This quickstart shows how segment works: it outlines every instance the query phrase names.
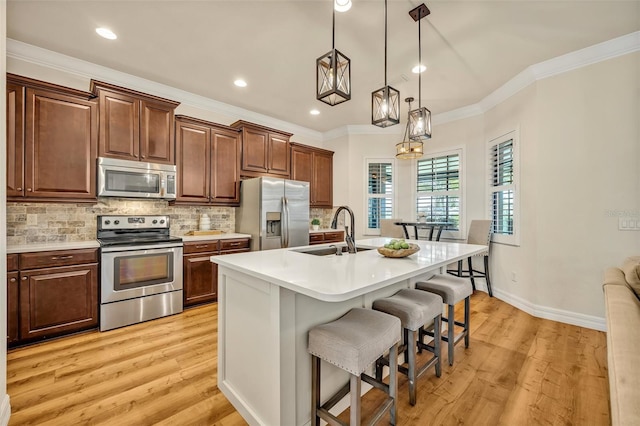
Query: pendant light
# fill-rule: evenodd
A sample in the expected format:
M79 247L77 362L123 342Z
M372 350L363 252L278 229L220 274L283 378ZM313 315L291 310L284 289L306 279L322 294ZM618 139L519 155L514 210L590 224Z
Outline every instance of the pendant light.
M384 34L385 38L384 49L384 87L372 92L372 124L383 128L394 125L399 123L400 119L400 107L399 103L400 95L399 91L387 85L387 0L385 0L385 27Z
M339 12L344 12L348 11L351 7L352 5L352 1L350 0L335 0L334 3L334 9Z
M409 116L407 123L404 136L403 141L397 144L396 145L396 158L401 159L414 159L422 157L423 153L423 142L420 140L411 140L409 136L410 125ZM411 112L411 104L414 100L414 97L409 97L404 100L409 104L408 109Z
M344 55L335 48L335 8L332 8L333 13L332 34L332 50L327 53L316 60L316 95L317 99L332 106L350 100L351 96L350 69L350 59Z
M409 112L409 138L412 140L416 140L431 139L431 112L426 107L422 107L421 100L421 72L419 75L418 109ZM430 11L424 3L409 12L410 16L416 21L418 22L418 35L419 65L422 65L421 56L421 27L420 23L421 19L429 15Z

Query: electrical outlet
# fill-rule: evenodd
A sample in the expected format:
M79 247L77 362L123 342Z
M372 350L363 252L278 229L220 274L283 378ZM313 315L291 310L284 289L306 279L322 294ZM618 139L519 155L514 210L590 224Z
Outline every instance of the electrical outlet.
M619 217L619 230L630 231L640 231L640 220L636 220L638 219L634 217Z
M516 282L517 282L517 277L516 272L511 272L511 281Z

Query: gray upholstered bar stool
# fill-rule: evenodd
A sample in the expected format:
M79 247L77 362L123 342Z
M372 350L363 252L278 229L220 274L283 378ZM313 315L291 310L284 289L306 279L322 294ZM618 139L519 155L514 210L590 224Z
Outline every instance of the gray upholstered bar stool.
M404 352L406 367L404 365L398 366L398 371L406 375L409 380L409 393L411 406L416 404L416 380L431 367L435 366L436 377L440 377L441 373L440 348L440 337L441 319L443 299L439 295L415 289L403 289L390 297L374 300L372 309L384 312L399 318L403 328L403 338L404 344L400 347L399 352ZM417 370L416 365L416 349L425 349L433 353L433 357ZM425 333L424 326L433 323L434 331L433 345L424 344L422 337ZM376 376L379 381L382 376L382 364L388 364L387 358L378 360L376 367Z
M469 326L470 304L470 297L473 292L472 284L468 279L460 278L454 276L438 274L426 281L416 283L416 289L434 293L441 296L444 303L448 306L447 317L442 320L448 323L446 336L442 336L442 340L446 341L448 345L448 355L449 365L453 365L454 359L454 347L463 337L465 342L465 347L469 347ZM464 299L464 322L456 322L454 316L455 305ZM455 325L463 327L463 331L456 336L455 333ZM428 331L426 334L431 335Z
M398 344L401 338L401 324L399 318L369 309L354 308L342 317L332 322L316 326L309 331L308 351L312 356L312 405L311 412L312 424L320 425L320 418L333 425L346 425L328 411L341 399L350 393L350 425L361 425L361 404L360 397L362 380L387 393L388 397L372 418L370 424L375 424L388 410L390 414L390 423L395 426L396 418L397 371ZM320 372L321 359L351 373L350 381L322 406L320 398ZM366 368L384 355L388 350L391 361L390 372L388 385L363 373Z

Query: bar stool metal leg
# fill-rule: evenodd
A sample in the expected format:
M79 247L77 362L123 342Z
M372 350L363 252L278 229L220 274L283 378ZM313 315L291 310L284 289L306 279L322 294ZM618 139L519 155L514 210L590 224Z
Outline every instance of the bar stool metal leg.
M448 322L447 329L448 354L449 365L452 366L454 361L454 350L455 328L455 322L454 315L455 305L448 305L448 309L447 322Z
M470 299L471 298L467 297L464 302L465 303L464 322L464 335L465 347L468 348L469 346L469 337L470 333L469 329L470 323Z
M320 418L317 414L317 409L320 405L320 358L312 356L312 394L311 413L311 417L315 425L316 426L320 426Z
M351 375L350 380L350 425L361 425L361 406L360 402L361 386L361 380L360 376Z

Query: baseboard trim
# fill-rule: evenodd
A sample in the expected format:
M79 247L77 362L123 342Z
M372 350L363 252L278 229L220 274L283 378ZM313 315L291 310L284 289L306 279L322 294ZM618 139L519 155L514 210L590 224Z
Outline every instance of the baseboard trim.
M8 394L5 394L2 403L0 407L0 424L4 426L8 425L11 413L10 398Z
M507 303L535 317L556 321L564 323L601 331L606 331L606 322L604 317L598 317L534 304L518 296L511 294L500 289L492 289L494 296Z

